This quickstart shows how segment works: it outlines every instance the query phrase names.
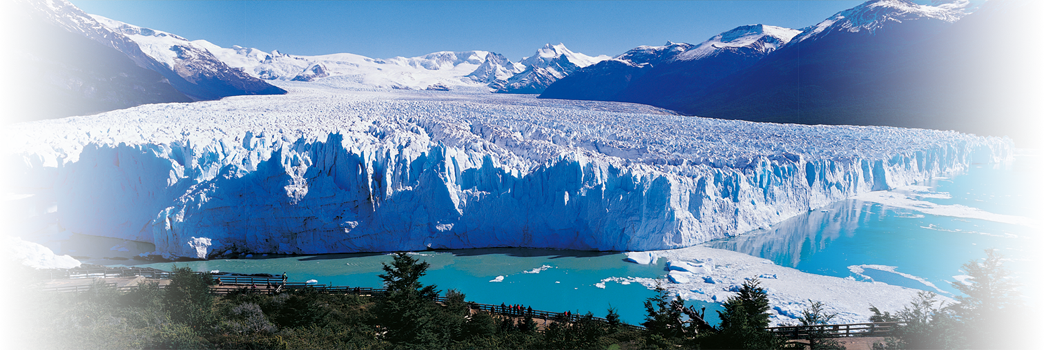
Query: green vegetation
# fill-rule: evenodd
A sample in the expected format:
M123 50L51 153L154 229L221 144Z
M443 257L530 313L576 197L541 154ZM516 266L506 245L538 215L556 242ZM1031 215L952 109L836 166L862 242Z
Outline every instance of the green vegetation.
M823 303L811 301L797 326L810 330L799 345L767 331L769 312L768 294L757 279L748 279L717 313L722 321L716 328L703 321L703 314L659 287L656 296L646 299L644 329L623 324L614 308L609 308L603 320L590 313L546 320L535 319L533 309L515 310L513 318L475 309L463 293L449 289L441 299L436 286L419 283L429 265L404 253L396 254L381 275L388 293L381 295L327 294L312 288L292 289L272 295L243 291L225 295L211 294L211 276L175 266L170 283L165 289L152 282L124 291L98 282L87 293L43 294L48 302L26 318L34 348L175 349L412 349L416 348L463 349L522 348L549 349L799 349L839 349L840 343L811 326L828 324L835 316L826 312ZM873 308L874 321L902 322L892 338L874 346L879 349L946 348L1010 348L1018 344L1013 314L1019 307L1014 287L1000 263L1001 258L988 251L984 262L964 264L971 284L954 286L967 295L959 298L960 304L944 305L932 293L924 293L907 307L894 314Z
M1022 305L1017 286L1002 265L1003 258L989 248L982 262L971 261L962 266L969 277L968 283L953 282L951 286L965 294L956 298L958 303L947 304L939 300L934 293L923 292L906 307L895 314L884 312L873 306L870 310L874 313L870 322L899 322L900 325L894 335L882 343L874 344L874 349L940 349L944 348L981 349L1008 349L1023 348L1032 343L1028 339L1031 316Z

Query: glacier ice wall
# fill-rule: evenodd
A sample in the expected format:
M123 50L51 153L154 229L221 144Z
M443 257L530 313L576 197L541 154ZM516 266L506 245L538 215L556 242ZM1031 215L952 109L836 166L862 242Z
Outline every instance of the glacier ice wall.
M783 125L674 116L642 105L545 100L514 96L432 94L417 92L338 93L296 87L289 95L227 98L221 101L144 106L92 116L18 124L5 130L8 158L15 175L9 192L46 192L57 200L57 224L70 232L150 242L164 255L201 258L230 252L323 253L510 246L608 250L645 250L678 248L771 225L787 218L862 193L915 183L960 171L973 162L997 162L1011 157L1010 141L941 131L876 127Z

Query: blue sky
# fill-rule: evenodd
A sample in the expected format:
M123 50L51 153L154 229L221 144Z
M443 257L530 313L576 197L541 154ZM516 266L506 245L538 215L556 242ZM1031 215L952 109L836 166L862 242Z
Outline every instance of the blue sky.
M546 43L563 43L572 50L591 55L605 54L614 56L639 45L661 45L668 41L697 43L737 26L757 23L795 28L813 25L839 11L858 5L861 1L750 1L356 1L160 1L70 0L73 4L87 12L145 27L175 33L191 40L204 39L224 47L235 45L302 55L312 55L347 52L377 58L417 56L436 51L487 50L504 54L514 61L527 56Z

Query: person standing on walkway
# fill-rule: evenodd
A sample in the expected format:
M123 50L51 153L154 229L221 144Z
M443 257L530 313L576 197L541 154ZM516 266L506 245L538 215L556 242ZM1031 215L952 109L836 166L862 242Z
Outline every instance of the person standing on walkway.
M284 286L287 282L287 276L285 271L282 275L282 283Z

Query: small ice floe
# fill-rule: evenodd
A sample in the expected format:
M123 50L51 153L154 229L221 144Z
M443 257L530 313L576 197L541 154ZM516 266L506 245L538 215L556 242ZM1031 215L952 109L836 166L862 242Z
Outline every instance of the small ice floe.
M688 272L692 273L701 274L708 274L713 272L712 264L698 261L694 262L678 261L668 261L666 266L668 270Z
M942 198L938 195L913 195L902 189L897 189L892 191L871 191L855 197L855 199L883 204L893 207L917 211L926 214L984 220L1033 227L1037 227L1040 223L1034 219L1023 217L992 213L979 209L956 204L950 205L940 204L919 200L919 197ZM947 193L944 197L950 197Z
M493 279L488 282L502 282L504 280L505 276L501 275Z
M658 260L652 253L646 252L627 252L625 261L644 265L653 264Z
M672 271L668 273L668 279L672 282L677 284L681 284L690 282L691 273L676 271Z
M314 279L310 279L306 281L307 286L308 285L314 285L318 283L318 281Z
M523 271L523 273L532 274L537 274L541 272L549 269L553 267L546 265L542 265L541 267L535 268L531 270Z
M218 270L212 270L208 273L213 274L217 274L221 272Z

